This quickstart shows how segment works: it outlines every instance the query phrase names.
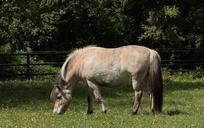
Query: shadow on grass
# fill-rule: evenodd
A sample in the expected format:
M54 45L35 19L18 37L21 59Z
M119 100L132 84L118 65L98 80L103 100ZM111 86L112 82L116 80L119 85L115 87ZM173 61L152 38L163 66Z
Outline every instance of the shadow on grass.
M12 107L16 107L32 103L36 103L40 101L47 102L49 101L49 94L52 87L49 82L43 82L21 81L8 81L4 82L0 82L0 104L1 106Z
M180 110L170 110L165 113L163 114L166 114L170 116L182 115L186 115L188 113Z
M50 102L49 97L52 88L52 84L50 82L44 81L46 82L30 81L10 81L12 82L6 81L8 82L0 82L0 105L4 105L8 107L18 107L16 106L33 103L39 104L39 101L46 102ZM175 82L171 81L173 82L165 83L164 87L165 93L169 93L173 91L186 90L200 89L204 89L204 82ZM102 97L109 98L113 98L117 99L124 98L128 93L132 93L133 95L132 86L121 86L123 87L113 88L101 88L102 92ZM74 89L73 93L73 97L77 99L77 100L86 99L87 93L87 87L83 85L77 85ZM169 115L173 115L182 114L183 112L179 110L173 111L170 110L166 113ZM146 86L145 84L144 89Z
M163 111L162 113L156 114L155 115L166 115L170 116L183 115L187 115L188 113L184 111L180 110L176 109L178 110L173 110ZM154 115L152 112L150 112L146 111L146 112L141 113L144 115Z

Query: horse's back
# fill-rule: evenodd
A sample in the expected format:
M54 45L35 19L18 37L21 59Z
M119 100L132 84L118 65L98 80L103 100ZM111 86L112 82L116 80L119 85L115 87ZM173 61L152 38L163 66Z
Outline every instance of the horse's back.
M100 64L100 66L107 66L118 65L118 64L122 66L128 66L135 63L141 63L148 60L150 55L150 49L142 46L130 45L126 46L124 46L116 48L111 48L93 47L88 47L85 49L83 51L80 56L81 60L83 63L87 63L93 65L91 66L95 65Z

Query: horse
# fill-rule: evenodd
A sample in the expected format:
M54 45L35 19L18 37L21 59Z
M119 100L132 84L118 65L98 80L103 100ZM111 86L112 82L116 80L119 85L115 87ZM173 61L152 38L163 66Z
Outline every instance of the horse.
M61 68L58 82L54 86L51 92L50 97L54 104L53 113L58 114L63 114L68 108L70 104L72 97L72 89L79 80L85 82L88 88L88 105L87 114L93 113L93 96L99 105L100 111L106 114L107 110L102 99L101 92L100 94L99 86L113 87L117 87L121 85L132 85L135 97L133 106L132 110L132 114L137 114L140 106L143 93L141 89L141 85L142 81L146 81L149 86L148 87L150 98L151 105L150 109L153 114L162 112L163 96L163 84L161 68L161 59L159 55L156 51L143 46L132 45L129 45L116 48L106 48L94 46L89 46L79 49L75 50L69 54L67 58Z

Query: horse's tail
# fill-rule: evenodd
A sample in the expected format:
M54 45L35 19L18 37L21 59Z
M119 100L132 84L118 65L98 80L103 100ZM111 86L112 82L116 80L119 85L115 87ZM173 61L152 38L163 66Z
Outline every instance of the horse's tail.
M162 111L163 97L163 84L161 68L161 60L159 55L156 51L152 50L151 51L150 60L149 73L149 77L150 91L151 103L152 101L151 109L153 113L157 113Z

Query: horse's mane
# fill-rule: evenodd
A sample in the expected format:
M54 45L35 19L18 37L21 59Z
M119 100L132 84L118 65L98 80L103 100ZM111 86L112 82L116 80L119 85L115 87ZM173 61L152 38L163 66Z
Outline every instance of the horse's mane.
M94 47L98 47L95 45L87 45L89 46L85 46L85 47L73 50L72 52L67 55L68 56L66 60L62 66L60 72L60 78L63 80L65 80L65 72L68 64L72 58L76 55L89 48Z

